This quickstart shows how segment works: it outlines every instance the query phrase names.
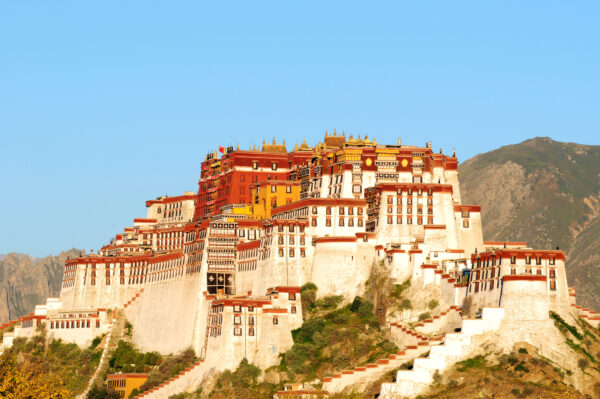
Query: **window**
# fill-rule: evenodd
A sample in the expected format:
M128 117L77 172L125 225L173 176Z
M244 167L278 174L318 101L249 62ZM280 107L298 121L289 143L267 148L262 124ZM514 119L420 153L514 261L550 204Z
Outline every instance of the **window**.
M255 335L254 332L254 328L252 327L250 327L248 331L248 335L250 336L254 336Z
M407 224L413 224L413 221L412 216L408 216L410 217L407 217Z
M463 228L469 228L469 220L465 219L464 221L463 219Z
M289 295L289 300L296 300L296 293L294 292L290 292Z
M556 280L551 280L550 283L550 290L555 291L556 291Z
M516 264L516 256L511 256L511 264L514 264L512 265Z
M388 196L387 199L387 203L389 204L393 204L393 198L392 196Z
M300 245L305 245L305 236L301 236L300 239Z
M314 206L312 208L312 214L317 214L317 208L318 207Z
M357 207L358 213L358 215L363 215L363 208L359 207L358 209Z
M423 219L422 217L418 217L417 219L417 223L420 225L424 224L423 223Z
M305 257L306 255L305 250L306 249L302 248L300 250L300 255L301 257Z
M537 256L536 259L536 265L541 265L542 261L542 258L539 256Z
M361 186L359 185L353 185L353 193L358 194L362 193L361 192Z
M312 218L311 222L311 226L316 227L317 225L317 220L316 218Z
M402 216L397 216L397 224L402 224Z
M278 238L278 243L279 245L283 245L284 243L284 237L280 235Z
M277 170L277 164L276 162L272 162L272 170Z
M248 317L248 325L249 325L253 326L255 323L254 316L252 315Z
M252 164L252 166L253 170L257 170L258 168L258 163L257 161L253 161Z
M387 219L387 224L393 224L393 218L392 216L388 216Z
M363 227L363 220L364 219L360 218L358 220L358 227Z
M295 256L295 252L294 248L290 248L289 251L289 257L293 257Z
M345 224L344 219L342 216L339 220L339 226L344 226Z
M278 324L278 316L273 316L273 324L276 325Z
M549 260L549 264L551 265L555 265L555 258L553 257L552 256Z
M348 225L349 227L353 227L354 225L354 218L349 218L348 221Z
M387 213L389 214L393 213L393 206L388 206L387 209Z
M241 323L241 316L237 315L238 316L234 316L234 325L240 325Z
M556 270L552 268L552 269L549 270L549 273L551 278L555 278L556 276Z
M291 306L291 312L292 314L296 314L297 310L296 311L296 306Z
M286 186L286 193L291 193L292 191L292 190L291 186Z
M327 218L326 221L326 226L329 227L331 226L331 218Z
M529 265L531 264L531 256L527 255L525 261L526 259L526 264Z
M467 209L462 209L461 214L462 218L469 218L470 214L469 210Z
M273 185L271 187L271 192L274 193L276 192L276 187L277 186Z
M331 206L327 206L329 207L326 207L326 215L331 215Z
M280 257L284 257L284 250L283 248L279 248L278 252L279 256Z
M413 200L410 196L408 199L407 197L407 205L411 205L413 204Z
M345 215L345 208L343 207L339 207L339 215Z

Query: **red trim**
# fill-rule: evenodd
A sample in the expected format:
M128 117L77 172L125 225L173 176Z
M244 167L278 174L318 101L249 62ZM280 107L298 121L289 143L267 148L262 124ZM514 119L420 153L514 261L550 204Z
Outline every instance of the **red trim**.
M358 241L356 236L354 237L319 237L315 238L315 242L317 243L338 242L354 242Z
M133 222L136 223L157 223L157 219L149 218L134 218Z
M442 230L446 229L446 225L424 225L424 229L438 230Z
M547 281L546 276L530 275L507 275L503 277L504 282L505 281Z
M454 211L456 212L460 212L464 210L468 210L470 212L480 212L481 210L481 206L477 205L455 205L454 207Z
M277 309L267 308L263 308L263 313L281 314L288 313L288 310L286 309Z
M291 286L278 286L273 289L269 289L269 290L273 290L277 292L284 293L300 293L301 291L301 287Z
M437 269L437 266L432 264L422 264L421 267L423 269Z

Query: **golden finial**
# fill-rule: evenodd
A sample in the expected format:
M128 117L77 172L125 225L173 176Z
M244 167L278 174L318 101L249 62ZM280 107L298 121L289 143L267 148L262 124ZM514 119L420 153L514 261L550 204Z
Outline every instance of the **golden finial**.
M263 139L263 146L266 145L266 141L267 140Z
M432 142L430 139L429 144L429 148L432 148Z
M335 127L333 131L333 136L336 137L337 136L336 129Z
M273 146L274 145L276 144L276 140L275 137L273 137L272 142Z
M401 146L401 138L398 138L397 141L397 145L400 146Z
M345 137L345 131L342 132L342 137L346 138Z
M239 143L237 143L236 147L236 151L239 151L240 150Z
M325 133L325 137L328 137L328 132L326 129Z
M282 145L283 146L285 147L285 140L283 140Z
M453 155L451 156L456 157L456 153L454 147L453 150Z
M296 142L294 149L297 150L298 150L298 145Z

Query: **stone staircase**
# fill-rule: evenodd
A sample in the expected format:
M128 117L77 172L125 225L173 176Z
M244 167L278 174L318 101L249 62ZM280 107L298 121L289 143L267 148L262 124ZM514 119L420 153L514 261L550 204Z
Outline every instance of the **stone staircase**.
M125 309L133 303L138 298L139 298L144 289L141 289L128 301L124 304L122 309L116 308L113 312L110 322L110 328L100 345L104 345L99 364L96 368L89 381L84 392L76 397L78 399L82 399L86 398L97 379L106 366L110 352L115 347L117 343L122 337L124 332L126 319L125 314Z
M396 399L406 397L413 397L417 395L430 385L436 371L441 372L452 364L463 359L473 351L472 342L475 336L498 329L504 316L504 308L483 308L481 319L465 319L462 323L461 332L445 334L443 344L430 346L429 357L414 359L413 370L398 370L396 377L396 383L382 383L379 399Z
M586 321L591 325L597 328L600 326L600 313L593 312L592 310L576 305L576 295L574 287L569 287L569 297L571 306L574 308L579 317L580 317Z
M190 367L173 377L157 386L146 391L134 397L134 399L142 398L146 399L153 398L168 398L168 397L185 391L185 390L199 381L203 380L210 369L211 368L205 367L204 360L201 360L196 362Z
M422 342L418 345L408 345L404 350L399 350L396 354L387 356L377 360L376 362L357 367L351 370L344 370L334 373L332 377L325 377L322 379L323 389L329 393L336 393L345 390L354 390L358 392L363 391L368 384L378 379L390 371L397 369L405 363L417 358L428 351L435 344L441 342L437 340L430 340L432 341Z
M86 398L89 392L100 375L106 366L111 349L115 347L117 342L121 337L123 333L125 322L125 317L122 311L115 309L110 322L111 326L105 337L103 339L100 345L104 345L99 363L91 377L83 393L75 397L78 399L82 399Z

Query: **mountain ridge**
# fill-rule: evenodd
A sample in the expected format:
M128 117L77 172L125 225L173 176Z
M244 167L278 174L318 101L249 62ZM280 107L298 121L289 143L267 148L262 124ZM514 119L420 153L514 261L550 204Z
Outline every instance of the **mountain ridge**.
M5 254L0 257L0 324L32 312L37 304L45 303L47 297L59 296L62 282L64 262L67 258L77 256L81 250L71 249L56 255L52 255L42 258L33 258L26 254L14 253Z

